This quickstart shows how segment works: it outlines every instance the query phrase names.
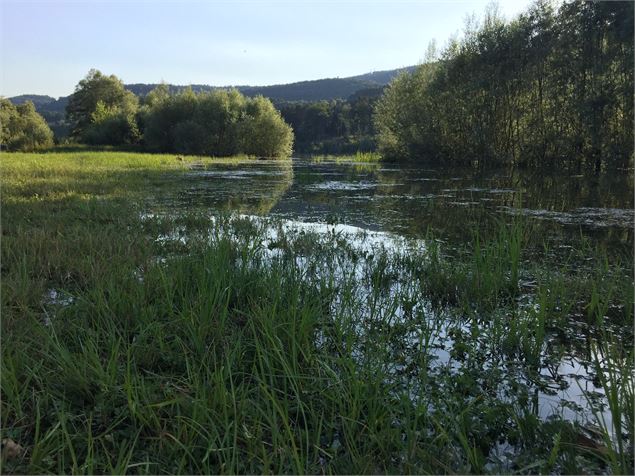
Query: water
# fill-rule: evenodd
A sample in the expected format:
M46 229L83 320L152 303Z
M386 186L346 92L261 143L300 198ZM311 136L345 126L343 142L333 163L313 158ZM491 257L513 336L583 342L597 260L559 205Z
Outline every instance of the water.
M342 163L332 161L316 162L309 159L295 159L291 162L260 161L236 164L225 163L194 167L172 190L162 192L158 199L160 206L167 208L208 209L271 216L311 223L339 223L376 231L384 231L415 238L424 237L428 231L451 243L471 240L475 229L485 234L499 220L508 221L514 215L526 216L535 228L535 243L540 244L544 241L560 246L571 246L581 238L606 245L611 251L633 252L633 171L619 171L597 177L560 172L493 170L482 172L467 168L432 168L413 165Z
M599 176L584 176L556 171L546 172L429 168L410 165L319 162L294 158L293 162L257 161L242 164L226 163L196 166L175 184L148 201L149 213L176 213L180 210L199 210L214 214L219 211L233 212L238 215L274 217L284 234L298 236L303 233L323 234L326 245L337 246L336 236L346 240L351 254L337 264L363 281L371 266L350 257L386 251L392 253L424 252L429 232L447 248L473 240L475 230L485 235L502 221L508 222L517 216L526 217L533 231L529 244L539 248L546 241L552 249L548 257L564 256L583 245L603 245L609 253L633 260L633 174L627 171ZM483 348L484 375L493 379L504 366L504 376L498 381L497 398L503 401L517 397L517 385L524 386L531 411L544 420L556 417L588 424L592 413L589 395L602 399L604 390L594 382L585 329L577 329L573 320L563 345L555 336L547 336L538 373L528 378L522 365L510 360L502 362L497 348L473 342ZM417 375L416 364L421 357L417 342L422 332L434 329L434 345L430 347L431 376L468 371L456 356L456 336L469 336L469 328L455 316L434 310L425 302L407 311L401 308L394 309L395 325L404 331L394 343L394 376L413 390L412 399L428 390L416 387ZM404 275L395 280L386 296L385 312L390 309L393 294L417 291L409 288L418 278ZM279 232L272 228L262 234L262 244L271 260L284 254L276 246ZM372 310L360 308L353 312L369 316L361 319L360 329L374 320ZM533 305L531 294L535 281L521 281L521 287L528 290L526 306ZM158 238L184 241L181 232ZM611 426L611 414L605 409L599 411L607 424ZM306 267L307 257L298 254L296 264ZM485 320L480 331L485 336L492 336ZM413 321L404 316L416 311L421 319ZM508 447L503 445L499 459L504 460Z
M480 322L477 340L471 341L474 322L451 309L440 309L418 299L419 279L427 279L407 269L396 269L380 296L369 300L372 293L371 277L383 253L397 259L414 253L427 254L426 240L405 238L395 233L371 231L349 225L312 223L283 219L270 220L251 215L235 215L229 227L220 226L220 236L257 247L268 261L291 259L304 272L307 283L317 284L325 270L334 271L335 285L344 288L348 279L357 282L355 308L349 300L344 307L336 298L329 313L334 319L355 323L352 330L359 340L359 347L354 348L353 355L362 363L369 348L379 356L390 355L385 364L390 370L394 384L407 388L411 399L417 402L430 392L419 384L422 335L430 335L431 342L427 349L429 367L424 372L438 378L437 385L447 375L457 375L474 371L456 350L467 342L478 348L477 354L483 363L480 378L487 379L494 388L498 388L497 397L500 401L511 402L516 398L519 384L526 389L529 409L544 421L555 417L587 424L592 411L587 396L593 394L603 397L605 391L595 383L584 334L574 326L568 331L566 339L570 344L579 337L584 345L568 345L565 350L555 336L547 339L540 358L539 372L527 376L525 365L514 357L502 357L491 316ZM188 237L183 227L178 227L171 232L158 237L156 241L188 243ZM393 335L384 353L375 349L377 338L373 333L376 326ZM242 234L235 222L245 220L258 228L257 240ZM535 305L530 295L521 297L521 315ZM611 413L605 410L600 412L606 424L611 425ZM310 249L305 249L300 243L309 234ZM552 358L553 348L563 351L557 359ZM318 335L318 345L328 346ZM330 249L331 253L320 253L323 248ZM219 225L212 214L210 222Z

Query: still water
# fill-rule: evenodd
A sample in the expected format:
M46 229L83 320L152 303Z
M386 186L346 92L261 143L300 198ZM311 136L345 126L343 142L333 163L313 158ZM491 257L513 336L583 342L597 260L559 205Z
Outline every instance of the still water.
M532 226L535 244L541 245L543 241L559 246L571 246L580 239L605 244L609 250L632 255L634 215L633 206L633 171L622 170L599 176L574 175L565 171L544 171L493 170L482 172L471 169L426 168L414 165L378 164L293 159L293 162L261 161L194 166L180 186L161 196L160 204L169 208L207 209L229 211L253 215L266 215L304 222L339 223L374 231L384 231L417 239L431 232L437 237L451 242L472 240L476 230L483 234L500 220L508 221L514 216L526 217Z
M274 246L280 229L291 235L307 232L324 233L327 242L335 236L344 236L350 243L350 250L354 256L371 253L378 247L397 253L425 249L430 234L449 247L474 240L475 233L486 235L501 223L520 218L528 222L531 233L529 246L544 251L543 244L549 245L547 267L552 265L551 257L567 256L568 251L586 245L603 247L608 253L628 262L633 260L633 171L620 171L599 176L576 175L562 171L539 172L535 171L426 168L413 165L379 164L294 159L290 161L221 162L212 164L195 164L174 186L163 189L158 197L152 197L149 212L174 214L179 211L230 212L236 215L265 216L280 219L283 228L271 228L263 233L263 250L274 258L280 251ZM588 420L591 414L589 395L603 397L604 391L594 379L588 350L593 342L584 323L573 318L563 338L549 336L538 374L528 377L523 366L512 360L505 364L506 375L499 387L499 399L506 400L506 392L515 395L511 387L524 385L532 411L545 420L558 415L568 420ZM402 327L409 330L394 342L401 362L395 369L395 375L400 375L408 362L416 362L420 357L417 345L406 345L419 324L435 329L436 346L431 352L435 372L461 372L453 358L457 335L467 335L474 330L453 311L435 309L421 301L421 320ZM387 297L401 292L415 281L417 277L404 275L395 281ZM347 257L338 265L349 272L370 264ZM530 293L520 297L519 307L534 305ZM161 240L187 240L183 235L162 235ZM398 322L408 322L400 308L393 310ZM607 425L611 426L611 416L605 408L599 411ZM490 371L503 364L483 357ZM488 335L488 320L477 323L483 335ZM524 258L531 260L544 260L546 255L538 253ZM372 316L372 312L359 308L355 312ZM413 348L410 356L405 348Z

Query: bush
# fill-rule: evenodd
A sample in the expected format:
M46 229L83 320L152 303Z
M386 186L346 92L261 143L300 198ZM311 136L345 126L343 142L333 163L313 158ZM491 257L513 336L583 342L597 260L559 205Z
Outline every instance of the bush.
M280 114L269 100L262 97L246 98L236 90L218 91L196 94L189 89L177 95L153 94L151 100L143 107L141 115L144 126L144 140L148 149L156 151L219 156L228 156L242 153L252 155L271 157L290 157L293 140L293 132L289 125L285 123Z
M247 113L241 124L240 131L242 153L267 157L285 157L291 155L293 143L293 132L291 128L282 118L280 114L269 100L260 96L250 100L247 105Z
M1 128L0 137L0 144L3 149L14 151L32 151L38 149L50 147L53 145L53 133L41 115L37 113L32 102L28 101L21 105L16 106L6 99L0 99L0 124Z

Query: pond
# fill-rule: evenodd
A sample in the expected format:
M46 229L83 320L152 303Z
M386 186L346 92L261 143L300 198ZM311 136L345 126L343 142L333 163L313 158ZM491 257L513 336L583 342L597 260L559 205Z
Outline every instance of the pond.
M304 222L339 223L376 231L385 231L408 237L423 237L429 232L449 242L471 240L476 230L483 234L500 220L508 221L514 215L526 216L535 228L535 243L539 245L544 241L567 248L582 238L606 245L610 251L632 253L634 216L633 205L633 172L625 170L599 176L576 175L565 171L548 171L490 170L483 172L468 168L434 168L412 165L319 161L308 159L293 159L292 163L269 161L235 164L219 164L196 167L187 175L186 183L161 197L160 203L165 206L235 211L248 214L265 215Z

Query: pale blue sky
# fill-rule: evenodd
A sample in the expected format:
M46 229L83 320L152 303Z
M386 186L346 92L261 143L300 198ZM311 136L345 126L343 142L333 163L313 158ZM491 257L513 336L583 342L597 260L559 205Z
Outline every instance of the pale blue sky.
M263 85L329 77L342 77L415 64L422 61L429 41L435 39L441 47L450 36L460 33L467 15L482 15L489 0L453 1L383 1L375 0L269 1L83 0L1 0L1 62L0 95L7 96L29 93L57 96L70 94L78 81L93 67L118 76L128 83L155 83L163 80L172 84ZM498 0L499 10L508 19L526 8L530 0Z

